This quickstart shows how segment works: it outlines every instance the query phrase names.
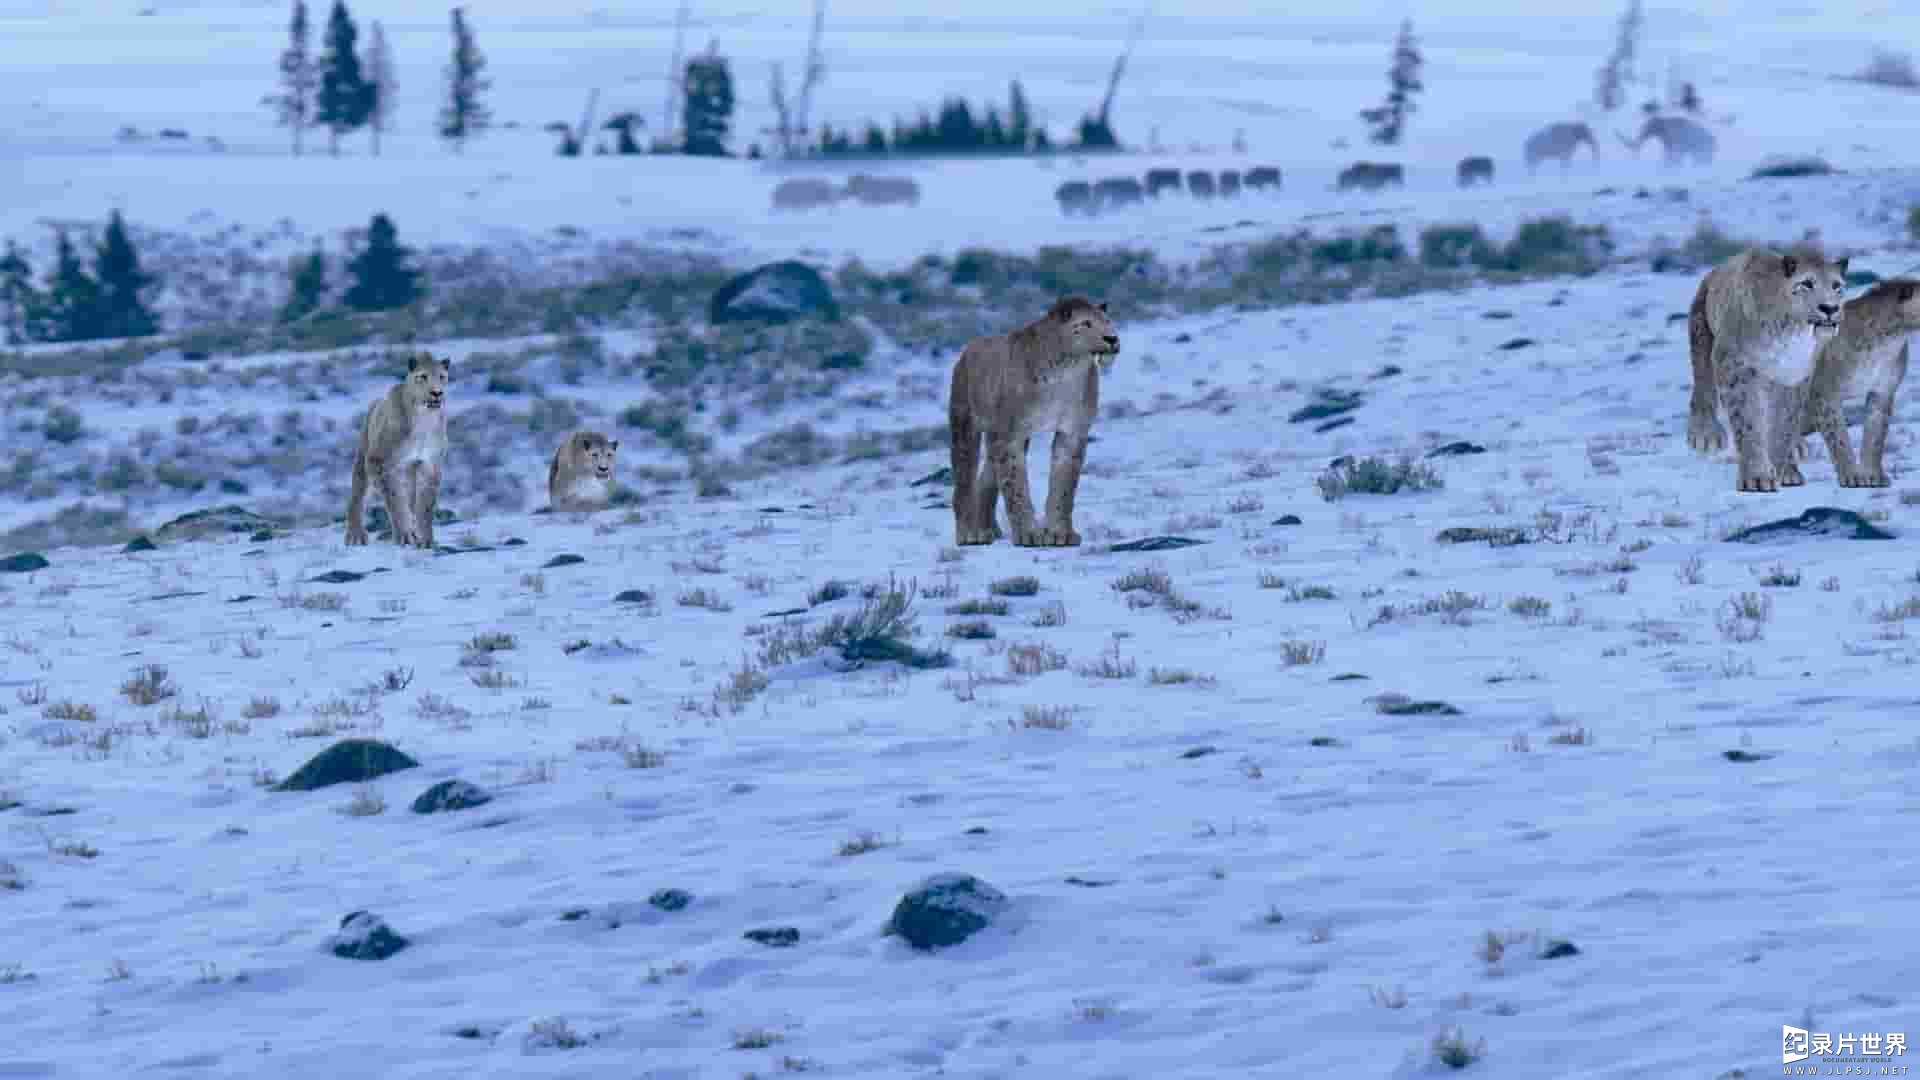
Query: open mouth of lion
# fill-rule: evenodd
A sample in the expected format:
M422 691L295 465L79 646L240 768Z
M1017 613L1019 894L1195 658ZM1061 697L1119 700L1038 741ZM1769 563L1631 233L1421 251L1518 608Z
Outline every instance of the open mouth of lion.
M426 403L427 408L435 410L439 410L443 404L443 400L439 398L429 398Z
M1838 318L1827 318L1817 317L1810 320L1809 325L1816 334L1824 334L1836 332L1840 326Z
M610 477L611 472L610 468L596 468L595 475L600 479L606 479Z

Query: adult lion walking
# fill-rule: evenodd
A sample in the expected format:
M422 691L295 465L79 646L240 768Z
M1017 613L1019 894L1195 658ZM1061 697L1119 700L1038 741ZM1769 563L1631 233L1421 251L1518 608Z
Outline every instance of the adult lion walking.
M1113 364L1121 343L1104 305L1077 295L1059 299L1039 320L1006 334L977 337L966 346L953 368L949 405L956 542L961 545L989 545L1002 534L995 524L995 508L1003 491L1013 543L1019 546L1076 546L1082 541L1071 524L1075 497L1098 404L1099 376ZM1026 471L1026 452L1033 435L1053 433L1045 521L1037 523Z

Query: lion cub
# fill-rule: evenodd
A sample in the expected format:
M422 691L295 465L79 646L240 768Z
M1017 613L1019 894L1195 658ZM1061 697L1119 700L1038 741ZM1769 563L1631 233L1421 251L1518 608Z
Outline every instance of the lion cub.
M1724 405L1738 462L1738 492L1770 492L1804 483L1792 453L1798 430L1798 387L1812 374L1814 348L1834 337L1841 327L1847 258L1830 261L1811 249L1782 254L1752 248L1726 260L1702 277L1688 316L1692 377L1687 441L1693 450L1707 454L1725 448L1728 436L1717 415Z
M1845 321L1838 335L1823 344L1815 355L1812 375L1803 388L1798 437L1816 433L1823 435L1841 487L1886 487L1890 482L1885 471L1884 456L1897 391L1909 366L1909 337L1920 330L1920 280L1895 279L1883 281L1845 305ZM1841 405L1843 397L1865 393L1866 411L1860 461L1853 454Z
M429 549L434 546L433 529L442 466L448 447L445 398L450 376L450 361L423 352L408 356L406 377L372 405L363 422L352 469L352 483L346 516L346 544L365 545L369 540L362 517L369 483L379 488L395 542Z
M1039 320L1008 333L978 337L965 346L952 371L949 406L956 542L961 545L990 544L1002 534L995 523L995 507L1003 491L1013 543L1019 546L1077 546L1081 541L1072 524L1074 501L1098 404L1099 376L1113 365L1121 343L1104 305L1076 295L1058 300ZM1050 466L1045 522L1037 522L1026 472L1026 452L1033 435L1052 433ZM987 446L984 460L979 452L982 438Z
M580 430L572 433L555 451L549 468L549 492L551 508L555 510L591 510L604 508L610 503L612 495L612 476L619 444L598 431Z

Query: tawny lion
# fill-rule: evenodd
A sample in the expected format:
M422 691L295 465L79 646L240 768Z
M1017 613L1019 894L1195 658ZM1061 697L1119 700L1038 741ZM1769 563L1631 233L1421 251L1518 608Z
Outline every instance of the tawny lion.
M363 422L352 468L351 490L346 513L346 543L352 547L369 543L363 518L364 504L370 483L378 488L395 542L429 549L434 546L433 528L442 466L448 447L445 397L450 377L450 361L423 352L408 356L406 377L372 405Z
M1807 434L1822 434L1841 487L1889 487L1884 458L1896 394L1909 367L1909 337L1920 331L1920 280L1894 279L1880 282L1868 292L1844 304L1844 321L1837 335L1820 346L1814 358L1812 374L1803 388L1798 441ZM1864 393L1866 409L1860 459L1855 460L1842 407L1845 397Z
M1098 411L1099 375L1112 367L1121 343L1104 305L1076 295L1058 300L1039 320L1006 334L977 337L964 348L953 369L949 405L956 542L962 545L990 544L1002 535L995 522L995 507L1003 492L1013 543L1019 546L1077 546L1082 540L1073 527L1073 508L1091 430ZM1026 451L1034 434L1053 433L1045 521L1037 523L1026 471Z
M551 508L556 511L589 510L602 509L609 505L612 495L612 476L619 443L598 431L579 430L572 433L555 451L549 467L549 492Z
M1692 376L1688 431L1689 446L1697 452L1712 453L1726 447L1727 434L1717 414L1724 405L1738 462L1737 491L1768 492L1804 483L1792 449L1800 427L1798 387L1812 374L1815 347L1832 338L1841 328L1847 258L1829 261L1815 249L1800 249L1784 254L1751 248L1726 260L1703 277L1690 308L1688 321Z

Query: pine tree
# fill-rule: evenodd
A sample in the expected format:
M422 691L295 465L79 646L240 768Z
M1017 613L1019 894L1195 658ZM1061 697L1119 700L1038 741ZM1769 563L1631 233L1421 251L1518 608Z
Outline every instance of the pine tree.
M38 296L33 286L31 266L23 252L9 238L4 255L0 255L0 331L4 331L6 343L16 345L30 341L29 328L37 314Z
M683 108L684 154L704 156L725 156L735 99L729 63L719 52L715 41L706 54L688 60L685 70L685 100Z
M465 19L463 8L457 7L452 10L453 53L447 70L447 96L441 112L439 130L442 137L452 143L456 153L463 152L466 140L489 126L491 115L480 96L491 84L482 74L486 64L476 45L472 32Z
M106 336L97 330L97 319L99 290L97 284L84 268L65 230L60 230L56 237L55 263L49 274L39 315L39 324L31 335L38 340L61 342L85 340Z
M330 152L337 157L339 136L363 126L367 122L372 104L372 93L362 69L356 48L358 30L343 0L335 0L325 33L325 46L320 61L320 77L315 120L330 130Z
M398 244L396 228L385 213L376 213L370 221L365 247L349 261L347 268L352 283L342 298L348 306L360 311L389 310L411 304L423 294L418 269L408 263L412 251Z
M1424 62L1413 36L1411 20L1404 20L1396 39L1389 75L1390 91L1383 106L1362 111L1360 115L1373 129L1369 136L1372 141L1384 145L1395 145L1400 142L1408 115L1418 110L1412 101L1413 95L1425 89L1418 75Z
M1008 132L1002 120L998 106L989 104L986 121L981 136L981 141L984 148L996 151L1004 149L1008 142Z
M1698 94L1696 86L1693 82L1689 81L1683 84L1678 104L1683 111L1692 114L1698 115L1703 109L1703 104Z
M886 134L877 124L869 121L863 142L863 148L866 153L876 155L884 155L887 151L888 147Z
M319 310L325 298L326 286L326 266L323 252L317 247L309 256L295 258L293 264L288 298L280 314L280 321L287 323L296 322Z
M302 153L304 130L313 122L316 74L311 55L309 22L305 0L294 0L287 47L281 54L279 61L281 92L266 98L265 103L274 107L279 124L292 128L292 146L295 157Z
M95 252L94 279L97 288L94 321L101 337L135 337L149 335L157 330L157 320L140 294L153 284L153 278L141 269L138 256L119 211L111 213L104 237Z
M1007 128L1007 140L1015 150L1025 153L1029 146L1032 127L1030 109L1020 81L1016 79L1011 82L1009 97L1009 118Z
M371 25L368 52L368 90L370 102L368 113L368 124L371 130L373 155L380 156L382 135L390 128L397 99L398 85L390 49L381 23L376 19Z

